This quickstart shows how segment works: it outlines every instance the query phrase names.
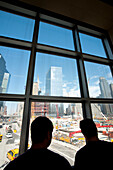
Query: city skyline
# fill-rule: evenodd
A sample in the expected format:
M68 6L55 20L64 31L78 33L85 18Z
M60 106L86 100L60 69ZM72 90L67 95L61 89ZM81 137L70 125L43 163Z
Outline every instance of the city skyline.
M55 68L53 69L58 68L56 69L60 68L61 71L57 74L53 73L55 72L53 71L51 79L53 78L54 80L56 75L58 77L56 78L58 81L59 77L60 74L61 80L63 82L62 80L64 79L62 78L66 76L63 76L63 70L64 70L61 66L61 64L59 67L57 66L50 65L50 68L48 67L46 68L49 68L46 74L45 79L45 83L43 83L47 85L47 74L51 69L51 68ZM41 88L40 85L40 79L39 75L37 78L38 82L38 85L37 82L35 82L37 81L33 82L33 88L35 83L36 88L38 86L38 88L34 90L37 92L33 92L33 95L40 95L38 94L43 95L47 95L47 91L45 89L45 93L42 94ZM100 93L101 91L100 95L102 98L104 97L105 98L111 98L112 96L113 91L111 91L112 88L111 88L113 84L111 80L106 80L109 87L109 91L110 91L109 94L111 95L107 96L104 96L102 97L101 92L102 94L102 88L98 87L100 88ZM65 85L62 83L60 85L60 88L59 88L61 91L59 94L58 92L55 94L50 93L52 94L50 95L54 95L52 96L56 95L60 96L65 94L62 93L64 93L64 89ZM7 81L6 79L7 83L6 84L5 83L1 83L3 84L0 86L3 88L2 86L4 84L4 85L6 89L6 85L7 84L8 86L8 83L10 86L10 82L9 84L8 82L8 78L7 77ZM95 75L94 79L98 78L100 82L100 78L102 78L102 77L96 77ZM5 66L5 68L7 64L6 62ZM58 83L56 87L58 88L58 87ZM93 78L90 78L91 81ZM105 79L105 77L103 77L103 79ZM46 89L47 89L46 85L45 88ZM99 96L99 95L97 96L98 98ZM108 90L108 87L106 87L107 88ZM70 82L69 84L71 84ZM99 82L98 84L100 84ZM108 73L107 74L108 76ZM11 74L10 75L11 77ZM39 91L36 91L37 90Z

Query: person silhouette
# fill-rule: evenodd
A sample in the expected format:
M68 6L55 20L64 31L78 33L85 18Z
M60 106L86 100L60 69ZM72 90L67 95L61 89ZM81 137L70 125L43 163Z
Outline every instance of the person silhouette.
M86 140L86 145L79 150L76 154L75 156L74 169L79 170L87 169L88 170L93 168L96 169L107 169L111 168L112 160L113 147L113 143L105 141L99 140L98 135L97 129L95 124L93 120L91 119L85 119L81 121L80 120L80 125L81 131L83 134Z
M39 116L32 122L31 127L31 133L32 145L30 149L28 150L23 154L19 156L14 160L9 163L5 168L5 170L12 170L14 169L19 170L24 169L35 169L42 170L49 169L47 170L57 169L61 170L66 169L66 170L71 169L71 167L69 163L65 158L58 154L54 152L47 149L51 142L52 137L53 125L50 119L46 118L48 117Z

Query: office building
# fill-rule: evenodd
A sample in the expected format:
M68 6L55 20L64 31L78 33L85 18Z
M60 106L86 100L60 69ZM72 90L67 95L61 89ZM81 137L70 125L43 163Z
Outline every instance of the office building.
M5 72L3 77L2 86L1 84L2 92L2 93L6 93L8 91L9 83L11 75L7 72Z
M6 67L6 62L3 57L1 53L0 56L0 93L7 93L9 85L11 75L10 74L7 70ZM0 101L0 110L4 111L2 110L4 110L3 101Z
M48 113L49 108L49 104L44 102L45 103L41 102L32 102L31 105L31 114L32 120L36 118L38 116L43 115L41 116L46 116L50 113ZM40 95L41 94L41 90L39 86L39 76L37 76L37 81L33 82L33 87L32 94L35 95Z
M51 67L48 72L46 76L46 95L53 96L61 96L63 95L62 84L62 67L57 67L51 66Z
M51 66L48 72L47 71L46 80L46 95L49 96L61 96L63 95L62 80L62 67L59 67ZM63 104L59 104L55 103L57 104L50 104L49 111L51 115L56 116L56 114L60 116L63 116L64 109L63 108Z
M11 76L9 72L7 71L6 66L6 62L1 54L0 55L0 93L6 93L8 89L10 78Z
M101 98L112 98L110 87L107 81L104 77L100 77L99 79L100 81L99 86L100 84ZM107 115L112 113L113 111L113 109L111 105L107 104L108 105L104 104L101 104L101 109L103 113Z
M110 84L111 95L113 99L113 84Z
M103 98L112 98L111 93L110 87L107 81L104 77L100 77L99 79L100 83L99 82L101 94L102 99Z

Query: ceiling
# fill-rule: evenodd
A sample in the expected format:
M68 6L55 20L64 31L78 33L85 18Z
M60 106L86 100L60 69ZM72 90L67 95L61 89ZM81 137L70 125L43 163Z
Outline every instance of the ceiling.
M47 10L73 18L77 20L83 21L92 25L93 25L109 30L113 25L113 6L105 3L101 1L97 0L19 0L25 2L32 5L40 7Z
M108 31L110 35L112 40L113 40L113 3L111 3L112 0L111 1L107 0L18 0L20 1L45 9L62 15L70 17L74 19L82 21L87 23L104 29Z

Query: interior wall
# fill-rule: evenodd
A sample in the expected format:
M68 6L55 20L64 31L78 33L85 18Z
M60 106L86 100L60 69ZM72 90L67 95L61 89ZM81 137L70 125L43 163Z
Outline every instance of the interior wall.
M111 28L113 21L113 6L110 5L102 2L98 0L66 0L45 0L19 0L38 7L54 12L65 16L84 22L85 22L92 25L108 30Z
M113 46L113 25L109 30L108 32L111 40L112 42L112 48Z

